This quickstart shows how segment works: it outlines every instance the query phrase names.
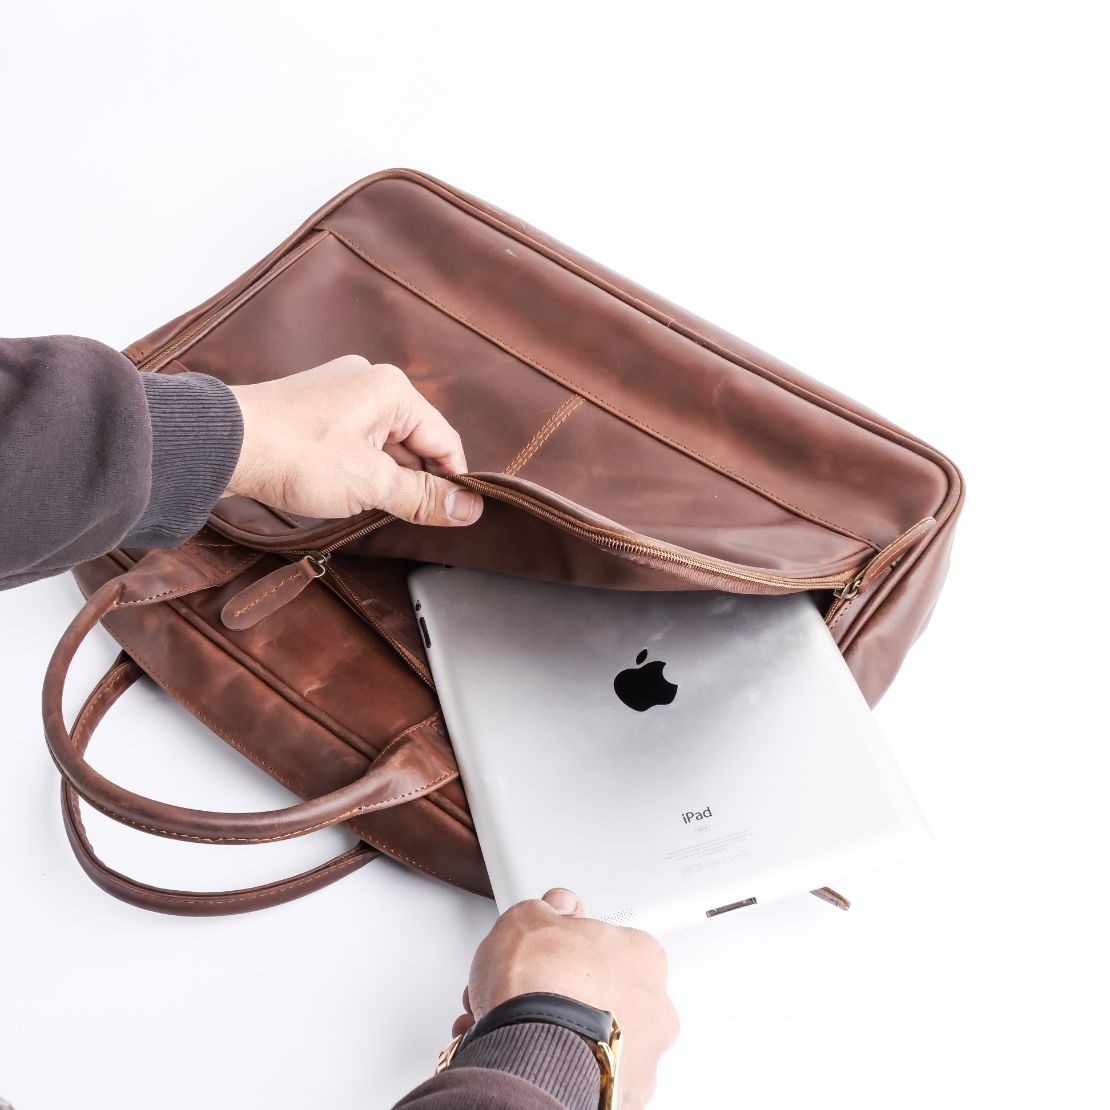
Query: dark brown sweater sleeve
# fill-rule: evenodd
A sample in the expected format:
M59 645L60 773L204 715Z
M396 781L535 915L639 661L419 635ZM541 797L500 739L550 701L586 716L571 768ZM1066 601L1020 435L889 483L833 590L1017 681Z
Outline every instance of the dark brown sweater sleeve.
M197 532L226 487L237 461L242 439L242 417L232 392L217 379L203 374L141 375L121 353L90 339L58 336L26 339L0 339L0 589L55 574L120 545L139 548L175 546Z
M584 1041L573 1031L545 1023L524 1023L491 1031L459 1051L448 1069L421 1084L397 1104L394 1110L596 1110L599 1098L599 1065Z

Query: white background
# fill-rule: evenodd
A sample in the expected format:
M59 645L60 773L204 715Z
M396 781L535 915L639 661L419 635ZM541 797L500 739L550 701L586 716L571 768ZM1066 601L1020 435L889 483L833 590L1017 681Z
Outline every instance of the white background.
M1105 559L1108 43L1097 3L530 4L192 3L6 4L0 10L0 335L76 332L122 346L224 285L349 182L388 165L417 166L490 200L866 403L949 454L965 472L970 492L949 579L932 622L877 712L939 843L929 860L842 885L855 907L845 915L808 896L726 917L668 946L683 1035L662 1065L657 1107L1088 1107L1105 1099L1106 887ZM40 738L38 689L48 655L79 599L68 576L0 596L0 1091L18 1110L385 1107L426 1074L455 1014L471 951L493 919L490 904L382 862L298 904L248 917L197 921L137 912L96 891L68 855L57 812L56 776ZM168 800L217 808L264 808L285 796L149 687L125 697L93 751L101 768ZM342 835L242 852L153 841L89 820L97 846L150 881L229 885L277 875L342 844ZM70 697L74 705L114 652L105 635L84 651Z

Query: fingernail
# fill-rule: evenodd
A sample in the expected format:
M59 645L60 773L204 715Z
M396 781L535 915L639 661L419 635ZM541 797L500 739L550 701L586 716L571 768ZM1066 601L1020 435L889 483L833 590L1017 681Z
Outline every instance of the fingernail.
M542 900L554 909L557 913L567 915L572 914L579 908L579 900L576 894L565 888L553 888L544 895Z
M448 517L459 522L466 523L473 519L481 503L479 495L469 490L457 489L448 493L444 503Z

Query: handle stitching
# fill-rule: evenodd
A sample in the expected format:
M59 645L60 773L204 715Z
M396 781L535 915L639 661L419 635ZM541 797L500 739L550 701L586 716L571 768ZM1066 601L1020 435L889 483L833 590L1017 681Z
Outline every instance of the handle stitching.
M257 890L220 898L186 897L177 897L178 893L163 888L149 887L146 892L155 892L155 899L161 898L173 904L192 904L209 905L236 904L264 898L278 892L272 889ZM352 854L363 850L357 847L350 850L341 857L315 871L294 880L279 880L275 885L282 891L287 891L325 877L333 871L347 866L356 857ZM90 857L106 871L113 871L95 853L89 841L82 822L82 829ZM113 877L119 876L118 882L127 878L118 872ZM377 851L368 845L368 850Z
M114 669L100 690L83 706L73 727L70 737L71 742L81 750L83 750L77 743L77 738L81 730L92 727L84 724L86 716L91 715L96 705L112 691L116 686L120 685L131 663L120 663Z
M151 827L103 809L93 800L86 798L85 801L115 821L154 835L172 839L211 844L229 843L258 844L276 842L296 838L390 806L414 795L429 793L447 781L457 777L457 770L446 772L414 789L376 802L357 807L333 818L292 833L286 833L268 837L248 836L206 837Z

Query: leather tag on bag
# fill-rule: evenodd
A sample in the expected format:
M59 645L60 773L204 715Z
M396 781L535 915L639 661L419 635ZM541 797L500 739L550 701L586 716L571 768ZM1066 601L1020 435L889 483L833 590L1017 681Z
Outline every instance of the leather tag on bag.
M260 579L232 597L221 610L221 620L226 627L233 630L243 630L251 627L298 596L320 573L319 565L307 557L296 563L281 567Z

